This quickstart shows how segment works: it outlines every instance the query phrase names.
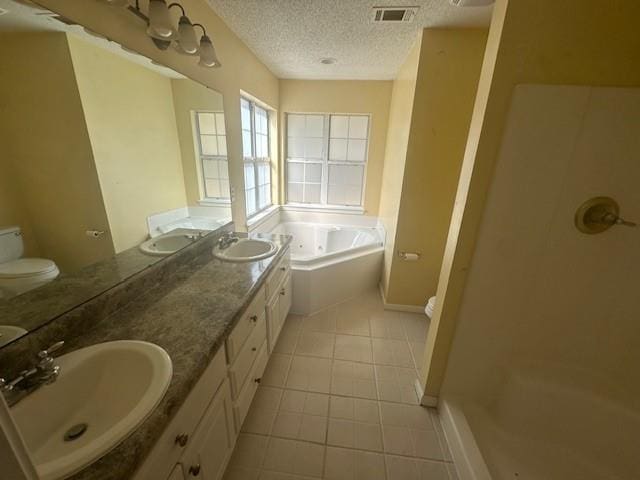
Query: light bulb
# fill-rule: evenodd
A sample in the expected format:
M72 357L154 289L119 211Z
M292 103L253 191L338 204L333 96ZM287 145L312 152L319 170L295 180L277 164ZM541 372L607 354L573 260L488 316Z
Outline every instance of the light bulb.
M178 44L179 46L178 51L192 55L198 53L198 42L195 30L191 22L184 14L180 19L178 25L178 33L179 37Z
M207 35L203 35L200 40L200 50L199 48L200 57L199 64L200 66L218 68L222 66L218 58L214 47L210 39Z
M178 35L173 26L165 0L150 0L148 13L149 25L147 29L147 34L152 37L161 40L171 40L176 39Z

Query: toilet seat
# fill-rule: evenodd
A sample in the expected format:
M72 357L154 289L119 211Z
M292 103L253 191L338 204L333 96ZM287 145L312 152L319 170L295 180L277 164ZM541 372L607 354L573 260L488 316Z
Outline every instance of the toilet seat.
M13 279L35 277L51 273L57 270L57 266L52 260L39 258L21 258L0 264L0 279Z

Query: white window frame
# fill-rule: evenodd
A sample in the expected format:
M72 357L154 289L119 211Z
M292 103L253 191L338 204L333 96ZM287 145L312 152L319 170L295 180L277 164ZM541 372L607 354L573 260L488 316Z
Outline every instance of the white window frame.
M371 129L371 113L312 112L292 112L285 113L285 127L287 132L284 143L285 154L284 159L284 189L285 205L296 208L329 211L348 211L360 213L364 213L367 172L369 161L369 148ZM321 203L291 202L288 198L289 183L288 178L289 166L288 143L289 115L324 116L323 129L322 176L320 184L321 188ZM329 160L331 116L362 116L368 118L365 154L364 162L343 161ZM363 175L359 205L328 204L329 165L363 165ZM291 163L303 163L295 161Z
M273 180L271 169L271 110L242 95L241 97L241 110L243 101L248 102L250 109L250 116L251 155L247 156L244 151L244 142L243 145L243 176L245 171L244 164L249 163L253 164L255 196L255 210L249 214L248 204L246 206L247 220L265 211L273 206L273 196L272 192ZM267 113L267 157L255 157L256 147L256 143L255 112L256 106ZM259 199L259 193L260 185L258 181L258 165L266 165L268 168L269 176L268 203L260 208ZM247 201L246 190L246 179L244 179L245 187L245 205Z
M192 113L192 121L194 132L194 140L198 164L197 169L202 192L200 202L207 203L231 205L230 187L229 183L229 188L228 195L224 197L211 197L207 196L207 188L206 184L204 160L209 159L220 161L224 161L226 165L228 178L229 166L228 155L208 155L203 153L200 126L200 122L198 114L203 113L224 114L224 111L202 110L194 110ZM215 137L222 136L226 137L226 124L224 136L216 133Z

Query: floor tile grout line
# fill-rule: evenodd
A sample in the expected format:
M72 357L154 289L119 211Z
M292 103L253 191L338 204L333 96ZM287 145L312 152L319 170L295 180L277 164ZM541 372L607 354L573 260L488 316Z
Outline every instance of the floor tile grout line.
M322 443L305 440L296 439L288 437L283 437L256 433L240 432L244 435L264 437L268 439L274 438L276 439L287 440L316 445L321 445L325 447L342 448L347 450L358 451L405 458L410 459L434 462L444 464L454 464L454 462L449 460L443 459L429 458L395 453L384 451L378 451L360 448ZM258 467L262 469L262 466Z

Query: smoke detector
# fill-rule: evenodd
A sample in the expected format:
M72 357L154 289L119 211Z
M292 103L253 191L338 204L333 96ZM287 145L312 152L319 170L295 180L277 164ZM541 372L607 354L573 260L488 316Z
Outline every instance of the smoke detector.
M494 3L494 0L449 0L452 5L459 7L481 7L490 5Z
M418 6L410 7L397 7L374 7L372 11L371 18L371 23L411 23L413 20L419 8Z

